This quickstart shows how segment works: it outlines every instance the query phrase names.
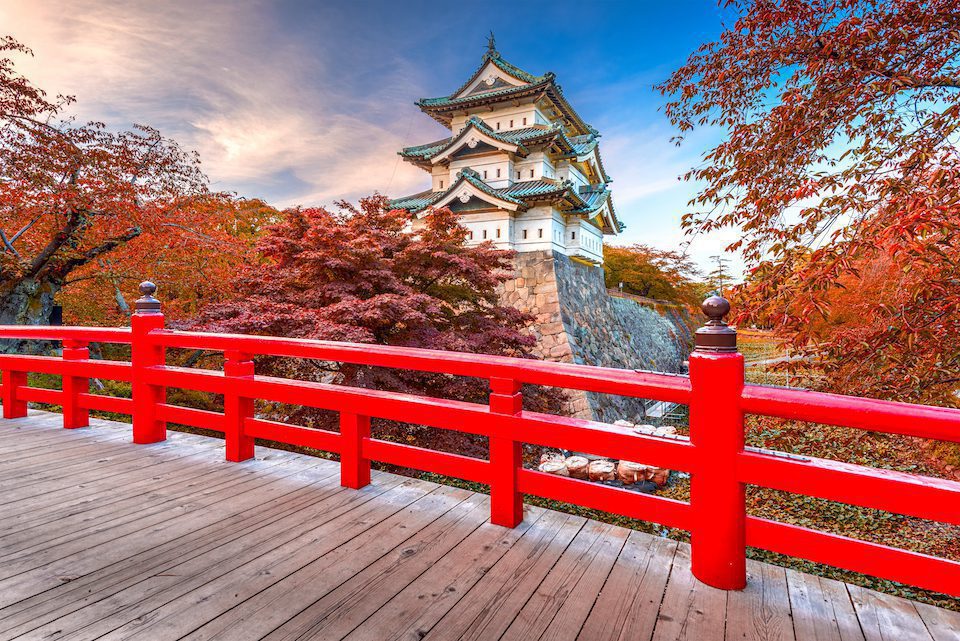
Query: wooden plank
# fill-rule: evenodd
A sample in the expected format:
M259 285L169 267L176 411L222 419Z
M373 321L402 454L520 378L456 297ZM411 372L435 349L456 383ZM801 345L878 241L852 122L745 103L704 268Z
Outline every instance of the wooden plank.
M237 481L214 491L197 491L192 500L164 513L93 536L81 537L69 544L55 547L0 567L0 598L4 599L0 604L15 600L55 586L64 580L96 570L121 558L126 558L148 550L168 536L179 536L207 522L221 518L239 505L263 501L253 490L259 488L260 493L281 495L296 487L281 481L297 472L305 464L293 457L277 457L272 461L251 461L233 466L223 473L235 476ZM257 474L265 467L273 466L281 461L285 463L271 475Z
M48 495L54 489L59 497L63 492L75 488L88 488L91 483L116 488L118 483L105 480L118 475L124 478L131 474L135 476L142 469L144 474L149 474L149 467L156 464L168 463L184 456L200 453L213 453L215 446L202 443L189 442L164 444L158 447L150 446L146 449L130 444L125 445L123 450L113 454L105 454L97 453L88 457L85 464L85 468L81 467L76 470L65 470L59 477L54 470L47 474L47 478L19 484L15 488L13 483L2 483L7 492L0 500L0 514L7 516L21 512L17 503L22 497L35 497ZM30 502L31 506L41 504ZM16 488L17 494L13 493Z
M154 501L142 501L126 513L110 513L110 517L99 519L87 528L74 530L69 538L73 540L80 538L89 533L108 529L125 517L129 520L138 516L145 516L164 508L164 504L173 501L192 498L199 488L206 492L230 482L230 479L216 474L203 474L190 478L183 478L179 483L175 482L167 487L160 485L152 490L151 495ZM4 553L0 558L5 565L9 565L10 559L23 557L33 541L30 530L16 534L12 534L5 539L8 545L4 549ZM145 480L146 475L154 472L163 463L161 458L159 464L148 466L144 465L139 468L132 468L132 472L135 476L120 475L114 485ZM229 464L217 462L216 467L196 465L194 470L215 472L219 469L229 469ZM43 532L56 534L60 524L51 526ZM87 491L104 487L90 483L93 488L80 486ZM42 546L49 549L57 544L51 541ZM0 567L0 576L3 576L4 569ZM42 534L37 540L44 540ZM150 476L149 481L156 477Z
M917 602L913 604L926 626L928 631L935 641L957 641L960 637L960 612L952 611Z
M382 508L380 503L372 500L384 494L378 489L356 492L346 492L331 482L326 496L308 508L286 516L263 527L254 529L221 545L211 547L180 562L169 558L160 566L152 562L146 569L138 559L125 563L122 569L126 579L118 582L115 576L103 575L87 587L93 598L83 597L82 609L72 604L69 614L53 618L45 616L45 625L38 627L33 623L32 637L59 631L58 637L93 638L114 630L139 617L152 620L149 614L152 609L161 607L227 573L271 553L277 548L292 545L290 541L297 541L301 545L322 547L325 532L337 532L340 527L353 533L349 525ZM398 480L387 480L387 494L392 490L395 498L406 492L409 501L409 485ZM205 608L197 607L195 614L205 616ZM271 578L269 572L260 578Z
M849 596L844 584L825 578L804 574L788 569L786 573L796 639L813 639L817 641L864 641L864 636Z
M575 639L587 618L605 582L629 535L630 530L590 520L573 541L504 634L500 641L528 641L541 638L559 641Z
M425 638L433 640L452 639L474 640L499 638L505 631L564 551L586 522L582 517L550 513L536 523L497 563L436 625Z
M40 495L54 488L62 487L68 483L85 483L92 476L100 481L130 469L136 469L160 462L172 451L195 451L201 449L212 449L214 444L182 443L176 440L144 446L127 443L123 444L117 449L109 452L97 449L90 450L84 458L74 463L65 462L60 468L54 463L42 470L33 473L26 471L13 481L2 481L6 491L0 499L0 506L4 506L26 497Z
M22 452L39 447L47 446L53 443L81 443L96 438L102 438L109 435L110 438L122 438L122 433L118 430L105 430L101 428L90 427L67 430L62 428L62 419L58 419L55 429L43 430L36 430L26 427L13 430L5 429L4 422L0 420L0 451L7 452Z
M215 565L196 582L179 582L174 588L179 595L174 600L164 593L147 600L139 600L130 612L107 614L76 639L94 638L111 628L110 638L116 640L142 635L141 638L178 639L241 602L296 573L298 577L310 574L312 579L303 583L299 589L322 595L348 578L404 538L466 499L470 495L466 491L409 479L392 491L382 496L367 515L334 523L326 523L280 546L274 546L270 541L255 559L225 573Z
M610 639L649 639L652 635L677 546L677 542L632 530L577 638L587 641Z
M0 549L7 549L6 545L15 540L15 536L28 531L49 538L53 528L66 523L79 524L97 520L105 516L123 514L128 507L143 507L146 503L145 498L151 493L159 491L165 492L168 486L184 483L200 477L216 474L216 468L202 464L204 453L198 452L177 457L171 457L152 468L153 475L139 480L135 478L127 479L118 487L114 485L78 488L89 491L65 497L59 492L52 492L43 497L29 501L31 505L38 504L36 510L24 511L16 515L4 515L0 527Z
M186 637L191 639L216 638L243 641L248 639L302 637L340 638L349 632L483 523L489 517L489 498L483 495L466 494L464 500L417 532L410 531L403 541L397 536L389 537L398 544L371 563L371 558L384 549L384 541L369 540L332 569L322 560L271 586ZM337 586L336 580L348 577Z
M727 607L726 639L730 641L737 640L780 641L794 641L795 637L791 617L790 603L785 570L779 567L748 560L747 564L748 580L747 587L742 591L732 591L728 594Z
M71 430L63 429L65 436L55 435L44 436L40 439L32 439L25 441L18 438L8 443L0 444L0 473L8 477L12 472L32 470L34 467L42 469L58 457L62 460L71 460L80 456L94 448L99 448L103 451L113 451L117 446L130 441L121 434L113 432L108 432L102 435L89 434L90 427ZM75 433L87 431L87 435L82 436Z
M0 518L12 524L26 517L40 517L74 501L78 498L92 497L98 493L114 491L128 482L135 483L149 479L175 463L192 455L203 453L203 449L191 447L165 451L162 455L156 452L150 455L142 453L140 459L118 463L114 466L102 469L91 464L90 476L65 480L59 483L52 481L46 486L34 487L17 497L10 496L10 501L0 504Z
M138 484L141 490L118 500L98 502L92 510L88 504L87 509L21 529L14 533L6 534L6 528L0 532L0 563L29 554L31 550L40 550L73 540L78 537L113 528L151 515L175 506L181 500L190 498L200 486L209 491L233 481L219 477L217 468L197 465L197 461L188 461L175 470L162 474L162 464L153 467L155 475Z
M514 528L506 528L484 523L455 548L402 590L346 637L352 641L375 639L382 641L419 641L437 624L504 555L519 539L527 534L548 511L526 505L524 521Z
M670 575L655 626L653 637L653 641L722 641L724 637L728 592L702 584L692 575L690 561L690 547L687 543L678 545Z
M72 429L64 429L62 415L44 412L39 415L13 421L6 419L0 420L0 448L10 445L24 446L31 447L41 443L48 443L52 439L59 439L65 442L80 442L94 438L101 438L105 436L121 438L125 435L129 437L132 429L129 424L124 425L125 429L116 427L123 424L112 423L105 425L106 421L91 419L88 427ZM10 424L24 419L27 423L14 427Z
M933 638L913 603L901 598L848 584L847 589L849 593L864 635L867 641L932 641Z
M7 634L26 632L87 607L113 597L113 604L122 604L123 598L114 596L140 583L140 599L162 590L168 582L182 583L189 579L191 567L199 567L201 573L214 566L227 569L230 563L239 563L244 555L255 554L257 546L277 545L285 541L284 537L289 531L298 536L305 527L309 530L314 519L329 521L370 501L402 481L397 477L382 479L380 485L358 492L346 492L338 485L338 470L335 477L317 477L316 481L284 496L282 501L271 500L252 509L242 510L222 520L208 525L182 537L170 539L147 553L125 559L59 587L0 610L0 633Z

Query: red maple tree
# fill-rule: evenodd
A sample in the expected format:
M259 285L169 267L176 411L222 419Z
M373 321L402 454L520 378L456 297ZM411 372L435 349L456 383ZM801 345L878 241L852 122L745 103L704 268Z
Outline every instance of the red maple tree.
M264 263L246 267L232 282L233 299L207 308L193 326L212 331L309 338L516 356L526 356L535 339L520 330L528 319L517 309L500 305L496 288L512 274L512 253L495 249L489 242L473 248L463 245L467 232L448 208L429 211L415 233L411 233L411 214L389 209L383 196L362 199L357 206L341 201L336 209L298 208L285 211L281 222L269 228L259 244ZM258 371L275 375L482 402L487 402L487 381L392 369L318 363L289 359L258 359ZM527 389L527 409L558 409L559 395ZM321 421L315 411L286 407L285 419ZM457 446L471 451L469 443Z
M748 285L741 292L741 319L774 325L799 349L810 351L827 371L840 370L854 358L884 360L880 370L862 360L863 377L831 376L832 384L846 391L888 395L895 380L898 397L956 402L956 372L960 367L960 326L949 321L960 308L960 279L956 278L960 246L960 153L956 141L960 121L960 7L955 0L876 2L871 0L751 1L725 2L741 15L716 41L703 45L659 89L670 98L665 112L683 134L697 127L717 127L727 134L685 178L704 184L684 220L691 233L733 226L743 234L729 249L741 251L752 268ZM839 290L863 287L863 272L885 264L888 278L899 272L897 290L872 287L878 297L860 315L847 315L844 326L829 322L832 306L845 299Z
M228 195L211 193L197 158L149 126L136 126L132 131L115 131L98 122L79 124L65 112L74 99L67 97L50 98L14 69L13 55L30 55L30 50L10 37L0 39L0 272L0 324L48 324L56 298L70 282L86 282L75 291L92 291L86 285L99 285L97 300L85 298L82 305L111 309L118 289L133 290L134 286L119 286L126 280L154 277L151 269L161 251L169 261L189 265L193 257L217 252L225 256L224 246L239 247L235 218L238 205ZM219 261L232 269L237 261ZM11 341L1 349L18 349ZM242 251L232 252L241 261Z

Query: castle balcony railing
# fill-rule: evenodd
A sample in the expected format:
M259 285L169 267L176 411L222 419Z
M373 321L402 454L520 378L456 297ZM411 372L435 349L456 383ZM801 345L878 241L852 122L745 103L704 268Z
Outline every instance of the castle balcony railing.
M369 483L372 460L469 480L490 486L492 523L513 528L523 519L522 495L530 494L690 531L693 575L710 586L735 590L745 587L747 545L960 597L960 562L747 515L744 488L753 485L960 526L960 482L760 449L745 447L744 416L752 414L960 443L960 410L877 400L744 383L744 362L736 347L736 333L722 321L730 305L715 296L703 304L710 321L698 333L687 376L431 350L271 337L166 330L153 284L145 283L129 328L0 326L0 338L63 341L62 357L0 354L4 418L24 417L28 401L62 405L64 428L85 427L91 409L131 415L134 443L164 441L170 422L224 433L227 460L240 461L253 457L256 438L339 453L342 485L356 489ZM288 357L421 371L488 379L491 391L487 405L413 395L257 375L254 356ZM594 421L524 411L521 384L551 386L689 405L689 437L648 436ZM656 464L691 474L689 503L523 468L520 451L524 443ZM371 435L371 417L483 435L489 439L488 460L379 440ZM253 407L257 399L339 412L339 433L256 418ZM223 371L167 366L164 351L170 348L223 352ZM168 404L168 387L223 395L223 413ZM93 360L87 351L90 342L130 344L131 362ZM89 378L131 382L132 399L90 393ZM27 385L30 371L62 376L62 390L43 389Z

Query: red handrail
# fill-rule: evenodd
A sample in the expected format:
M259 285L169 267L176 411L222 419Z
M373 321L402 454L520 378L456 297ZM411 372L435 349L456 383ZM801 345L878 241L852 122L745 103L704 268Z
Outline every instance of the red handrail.
M721 322L727 308L716 301L704 307L712 319L697 335L698 349L690 356L690 376L626 370L474 354L284 338L172 331L164 328L159 305L148 293L140 302L130 329L0 326L0 338L64 340L63 358L0 354L1 389L5 418L25 417L28 400L63 405L65 428L87 426L89 409L132 414L134 442L147 443L165 439L167 421L224 432L228 460L239 461L252 457L256 437L339 453L344 486L357 488L369 483L372 460L463 478L491 486L491 522L512 527L522 520L522 494L533 494L691 531L693 574L708 584L728 590L745 586L747 544L960 597L960 566L957 562L746 515L744 489L749 484L960 525L960 482L744 447L743 415L747 413L960 442L960 410L858 398L800 390L744 384L742 356L735 351L735 333ZM492 388L489 405L254 375L254 355L305 358L487 378ZM523 411L519 385L526 383L690 404L690 437L659 437L587 420ZM689 503L521 468L520 443L530 443L636 461L651 462L692 473ZM483 435L490 439L488 461L379 440L370 435L370 418L382 418ZM340 412L340 432L304 428L255 418L253 404L255 398ZM166 366L166 347L223 351L225 358L223 372ZM167 404L166 389L172 387L223 394L223 414ZM90 360L85 348L92 341L131 344L131 363ZM89 393L89 377L132 382L132 400ZM60 375L65 382L61 391L28 387L28 371Z

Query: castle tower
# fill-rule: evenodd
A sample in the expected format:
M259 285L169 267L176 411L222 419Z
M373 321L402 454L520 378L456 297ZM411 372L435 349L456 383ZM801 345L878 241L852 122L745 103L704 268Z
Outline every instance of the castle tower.
M451 130L449 138L403 149L400 156L431 174L431 189L391 201L392 206L418 214L432 207L448 207L459 215L471 245L489 241L499 248L523 252L549 252L565 255L578 262L596 265L603 263L603 236L617 234L623 229L614 209L609 188L610 178L604 170L598 146L599 133L583 121L567 101L552 72L536 77L506 62L496 50L492 35L480 66L463 85L447 97L421 99L416 103L424 113Z
M501 301L528 314L531 320L526 329L537 341L531 353L541 359L625 368L681 371L687 347L675 322L631 300L607 296L602 265L604 235L616 235L624 229L614 210L609 187L611 180L603 166L598 145L599 133L584 122L565 98L552 72L536 77L505 61L496 49L492 37L479 69L458 89L446 97L421 99L416 103L422 111L450 129L450 137L401 150L400 156L431 174L431 189L391 201L392 206L415 214L414 231L430 207L450 207L469 232L468 245L491 241L497 248L515 250L515 277L502 285ZM617 419L636 420L645 416L649 404L639 399L583 392L570 393L567 414L611 422Z

